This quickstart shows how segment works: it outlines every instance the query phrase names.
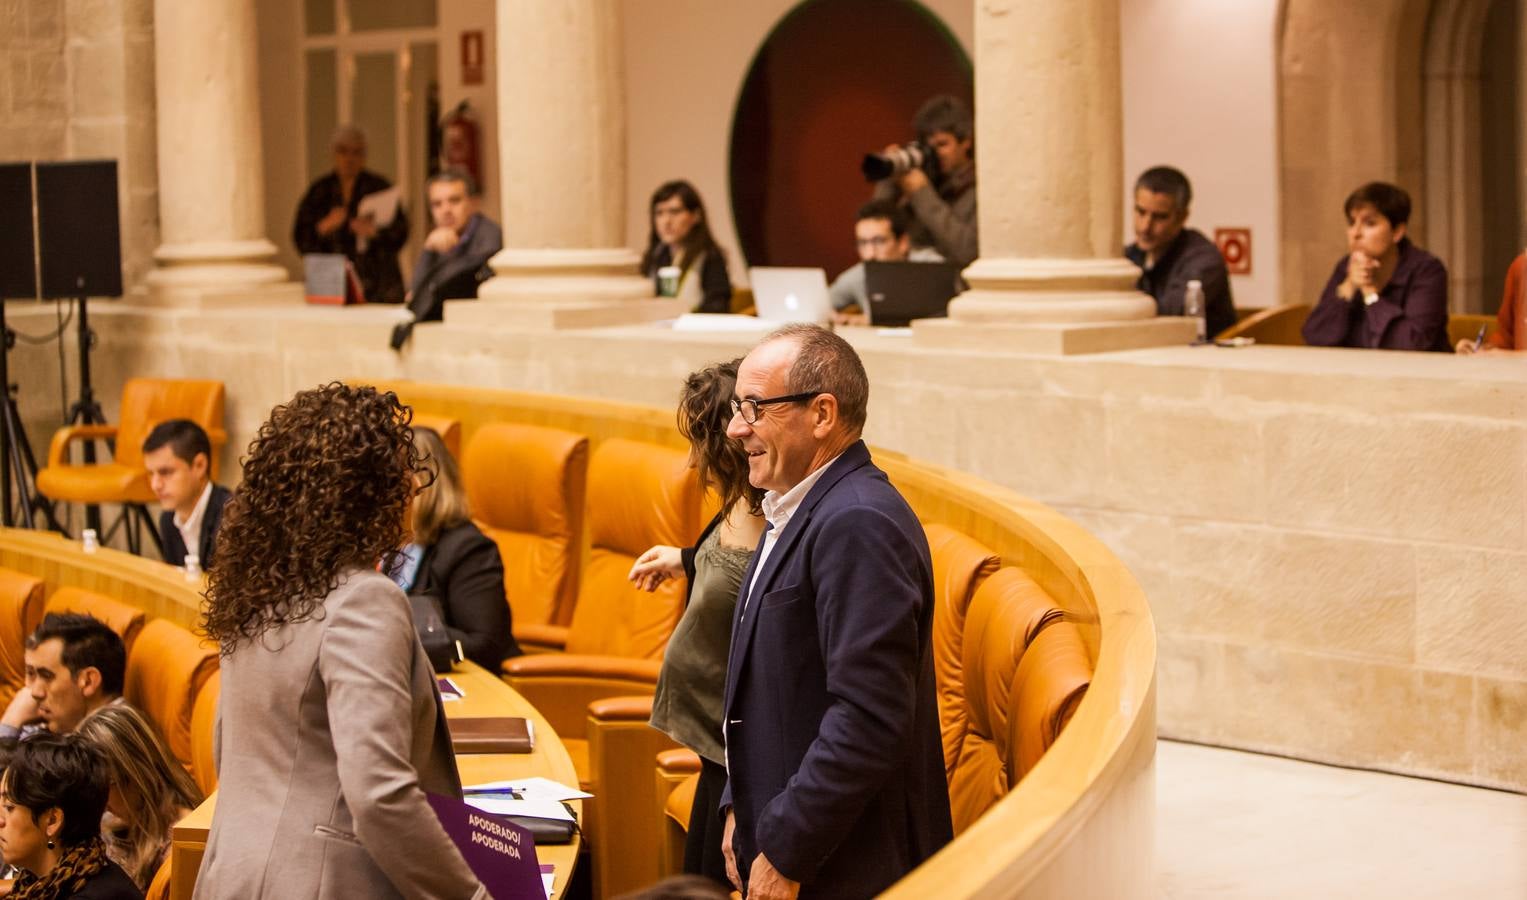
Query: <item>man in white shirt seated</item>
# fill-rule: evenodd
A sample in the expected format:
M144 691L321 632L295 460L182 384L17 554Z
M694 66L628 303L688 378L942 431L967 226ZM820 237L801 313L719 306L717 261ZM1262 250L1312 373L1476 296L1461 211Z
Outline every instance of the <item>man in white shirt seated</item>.
M865 204L858 210L855 226L856 250L861 261L839 275L829 288L829 298L834 309L834 321L838 324L865 324L868 305L865 261L897 262L943 262L943 257L933 248L911 248L908 234L909 216L902 207L888 200L876 199ZM856 304L861 312L856 314L845 311Z
M164 561L174 566L184 566L188 557L196 557L202 570L213 562L216 536L224 508L231 495L230 491L211 482L210 475L210 441L204 430L191 420L175 419L160 424L152 430L142 446L144 462L150 476L150 485L163 509L159 525Z

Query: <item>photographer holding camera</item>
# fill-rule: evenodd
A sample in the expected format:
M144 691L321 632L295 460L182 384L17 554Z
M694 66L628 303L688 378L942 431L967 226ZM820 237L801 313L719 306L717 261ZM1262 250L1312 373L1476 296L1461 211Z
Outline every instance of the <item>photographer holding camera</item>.
M977 219L972 115L966 104L951 95L940 95L927 100L913 119L918 138L914 144L888 146L883 153L866 156L863 169L867 178L876 183L874 198L899 202L911 216L908 232L913 247L932 247L948 261L966 266L978 256Z

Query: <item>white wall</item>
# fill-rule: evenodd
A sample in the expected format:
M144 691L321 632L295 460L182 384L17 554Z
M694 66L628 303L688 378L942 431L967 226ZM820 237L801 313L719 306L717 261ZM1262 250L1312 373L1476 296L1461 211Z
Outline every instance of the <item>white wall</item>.
M730 205L729 158L732 112L753 58L771 30L796 4L797 0L752 0L746 3L722 3L711 0L648 0L624 6L625 61L628 123L627 244L644 249L648 234L647 200L658 184L677 177L690 180L703 197L717 241L728 250L733 283L745 284L746 261L741 258ZM973 16L971 0L924 0L924 5L940 17L970 55L972 51Z
M1184 170L1194 187L1194 200L1189 224L1212 238L1215 227L1249 227L1252 231L1252 275L1231 278L1237 306L1270 306L1285 302L1279 291L1279 163L1278 158L1276 0L1120 0L1124 114L1126 210L1132 210L1132 184L1139 171L1164 163ZM1125 236L1133 240L1126 215Z

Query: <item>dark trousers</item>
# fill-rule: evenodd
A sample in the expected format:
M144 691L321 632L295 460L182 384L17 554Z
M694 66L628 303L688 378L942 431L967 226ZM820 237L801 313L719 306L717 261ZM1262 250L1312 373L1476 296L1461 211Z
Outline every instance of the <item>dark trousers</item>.
M719 812L719 805L727 780L727 773L723 766L702 758L702 767L697 783L685 845L684 873L706 876L730 887L721 846L725 823Z

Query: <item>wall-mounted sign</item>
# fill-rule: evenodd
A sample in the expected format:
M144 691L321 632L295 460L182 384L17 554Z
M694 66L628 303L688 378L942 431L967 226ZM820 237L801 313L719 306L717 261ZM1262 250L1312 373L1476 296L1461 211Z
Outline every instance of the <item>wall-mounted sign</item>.
M1252 251L1251 230L1247 228L1216 228L1214 232L1214 241L1225 261L1228 273L1232 275L1252 275Z
M461 78L463 86L475 86L484 84L485 53L484 32L480 30L463 31L460 36Z

